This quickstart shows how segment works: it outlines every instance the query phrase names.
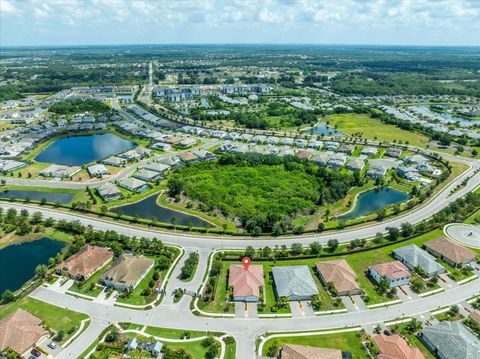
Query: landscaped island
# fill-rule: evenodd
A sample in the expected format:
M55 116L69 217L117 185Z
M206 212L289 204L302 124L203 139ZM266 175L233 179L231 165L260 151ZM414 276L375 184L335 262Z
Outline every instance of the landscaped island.
M168 180L169 195L189 207L195 207L208 213L215 214L238 221L249 232L273 231L279 234L292 227L292 220L299 216L314 213L317 207L343 198L356 181L351 173L343 173L317 166L293 156L281 157L248 153L243 155L224 155L214 162L203 162L179 168L173 171Z

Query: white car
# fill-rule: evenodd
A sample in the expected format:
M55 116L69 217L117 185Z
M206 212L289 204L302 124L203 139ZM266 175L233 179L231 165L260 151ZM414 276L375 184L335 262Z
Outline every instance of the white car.
M53 342L50 342L47 346L52 349L55 350L57 348L57 344Z

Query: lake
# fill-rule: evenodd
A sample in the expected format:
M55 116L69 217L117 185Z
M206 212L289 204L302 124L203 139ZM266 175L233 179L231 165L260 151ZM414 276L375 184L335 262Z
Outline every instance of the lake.
M73 165L80 166L95 161L104 159L112 155L135 148L137 144L122 138L112 133L98 134L80 136L75 136L58 139L36 156L35 160L39 162L52 163L64 165Z
M74 198L74 194L70 193L54 192L23 190L6 190L0 192L0 198L9 199L7 198L24 199L29 198L30 200L37 201L41 201L44 197L47 202L54 203L59 202L57 203L65 204L69 203Z
M352 211L339 216L338 219L345 220L351 219L363 216L369 213L375 212L389 205L401 203L409 199L409 195L407 193L388 187L377 190L376 189L361 193L357 198L355 205Z
M213 227L211 224L198 217L172 210L168 208L162 207L157 204L158 193L157 193L135 203L109 209L112 212L117 213L121 213L125 215L132 216L138 215L139 218L151 220L155 216L158 222L171 223L171 219L172 217L176 218L176 224L186 226L191 225L195 227Z
M316 125L313 129L305 130L304 133L311 134L319 135L334 136L345 136L345 134L339 131L338 131L331 127L326 125L325 123L320 123Z
M46 238L36 240L8 246L0 250L0 261L1 265L0 276L0 295L7 289L14 291L20 288L27 281L34 277L36 266L40 264L47 264L49 258L55 257L66 245L62 242Z

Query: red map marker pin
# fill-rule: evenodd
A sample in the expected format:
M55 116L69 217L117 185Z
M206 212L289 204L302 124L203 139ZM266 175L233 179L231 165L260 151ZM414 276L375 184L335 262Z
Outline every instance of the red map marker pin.
M251 260L252 262L251 258L247 257L243 257L242 259L242 263L245 270L249 270L248 269L251 264Z

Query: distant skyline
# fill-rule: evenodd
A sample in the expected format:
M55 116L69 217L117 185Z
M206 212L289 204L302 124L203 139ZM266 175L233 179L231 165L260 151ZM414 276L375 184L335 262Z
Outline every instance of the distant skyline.
M42 46L146 44L326 44L369 45L480 46L480 0L339 0L335 1L305 0L80 0L0 0L0 46Z

